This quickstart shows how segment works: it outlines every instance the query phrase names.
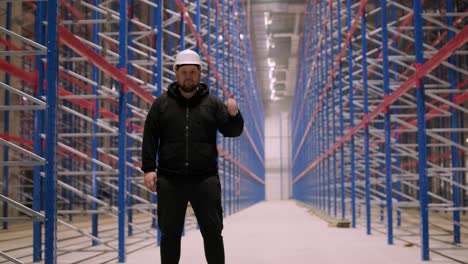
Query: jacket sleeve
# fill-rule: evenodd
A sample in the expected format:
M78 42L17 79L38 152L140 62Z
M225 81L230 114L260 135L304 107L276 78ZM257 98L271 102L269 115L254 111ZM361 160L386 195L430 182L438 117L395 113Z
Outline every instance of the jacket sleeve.
M240 109L235 117L228 114L227 107L220 99L216 98L217 110L216 116L218 125L218 130L226 137L237 137L241 135L243 130L244 125L244 121Z
M146 173L146 172L155 171L156 169L156 160L158 151L159 143L159 126L158 117L159 113L157 109L160 102L160 100L155 100L146 118L144 128L143 134L142 149L142 165L141 170Z

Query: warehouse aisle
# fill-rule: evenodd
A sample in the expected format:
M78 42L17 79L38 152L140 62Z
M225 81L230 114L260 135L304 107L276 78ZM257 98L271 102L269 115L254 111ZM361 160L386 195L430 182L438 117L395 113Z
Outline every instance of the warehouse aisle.
M226 252L226 264L309 264L313 263L320 264L354 263L365 264L405 264L428 263L456 263L432 253L432 262L420 262L420 247L404 247L404 243L397 240L393 246L386 245L386 236L379 234L365 236L365 230L361 228L353 229L342 229L331 227L319 218L308 213L306 208L301 207L293 201L271 201L258 204L225 219L224 235ZM181 264L200 264L205 263L201 236L198 230L188 231L182 242L182 251ZM127 255L127 263L159 263L159 250L156 246Z

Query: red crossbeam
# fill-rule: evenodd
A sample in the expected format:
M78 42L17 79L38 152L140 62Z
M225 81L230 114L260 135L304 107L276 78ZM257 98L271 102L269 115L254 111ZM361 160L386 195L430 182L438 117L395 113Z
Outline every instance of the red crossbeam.
M0 70L1 70L10 74L17 78L24 80L26 82L31 85L36 85L37 83L37 76L33 73L24 70L2 59L0 59Z
M151 94L147 92L132 80L125 74L124 74L116 67L107 61L101 56L95 52L89 47L83 43L76 37L70 32L62 26L58 26L59 38L60 40L77 53L86 58L92 63L94 64L104 72L116 80L121 83L126 83L129 89L133 91L137 95L141 98L148 103L153 104L154 98Z
M33 144L33 140L25 139L20 137L14 136L9 135L11 134L5 133L1 133L0 135L0 139L1 138L10 142L13 142L27 145L31 145Z
M265 181L259 177L253 172L248 169L250 168L248 168L239 161L233 157L228 152L223 150L221 146L222 145L218 145L218 151L220 154L220 156L236 165L238 167L255 180L264 185L265 183Z

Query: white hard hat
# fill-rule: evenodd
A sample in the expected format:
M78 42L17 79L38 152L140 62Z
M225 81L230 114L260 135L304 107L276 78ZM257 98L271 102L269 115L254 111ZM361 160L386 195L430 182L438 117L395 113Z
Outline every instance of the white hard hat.
M187 49L178 53L174 64L174 71L176 70L177 66L182 65L198 65L201 69L202 65L201 59L200 57L197 53L192 50L188 49Z

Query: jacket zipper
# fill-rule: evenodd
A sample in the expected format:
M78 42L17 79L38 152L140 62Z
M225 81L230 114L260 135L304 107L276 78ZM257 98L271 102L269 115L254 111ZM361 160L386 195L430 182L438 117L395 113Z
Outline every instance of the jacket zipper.
M189 120L189 108L187 104L186 109L186 116L185 129L186 147L185 164L185 169L186 175L188 175L189 157L189 126L188 128Z

